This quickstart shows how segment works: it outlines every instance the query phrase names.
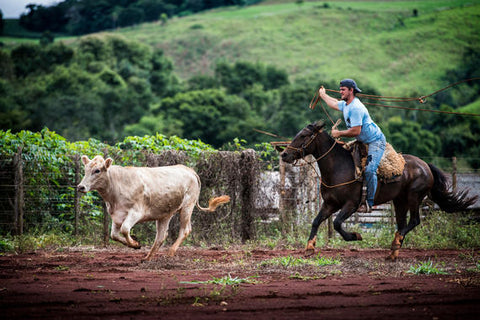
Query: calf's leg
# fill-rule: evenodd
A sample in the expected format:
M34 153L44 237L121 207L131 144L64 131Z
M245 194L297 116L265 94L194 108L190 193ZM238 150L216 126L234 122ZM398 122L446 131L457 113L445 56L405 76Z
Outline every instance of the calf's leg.
M187 207L182 208L180 212L180 228L178 238L169 250L168 253L169 256L174 256L177 250L180 245L187 237L190 234L191 230L191 217L193 209L195 205L195 203L193 203Z
M157 220L156 223L156 235L154 243L150 251L147 255L143 260L146 261L150 261L158 250L159 248L165 240L167 236L168 229L169 223L172 217L171 215L170 217L163 219Z
M126 240L120 232L121 223L120 225L115 223L116 222L112 221L111 232L111 239L119 242L125 245L128 245Z
M120 229L121 234L124 236L126 241L126 245L132 248L138 249L141 247L139 243L133 239L131 238L130 233L131 228L138 222L142 219L142 214L139 212L135 210L130 210L127 215L127 216L123 222Z

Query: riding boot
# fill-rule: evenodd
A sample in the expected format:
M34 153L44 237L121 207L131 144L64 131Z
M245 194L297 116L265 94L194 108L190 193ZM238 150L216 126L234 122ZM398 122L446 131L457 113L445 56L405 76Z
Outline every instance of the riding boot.
M361 204L357 210L358 213L371 213L372 211L371 207L368 204L368 202L365 202Z

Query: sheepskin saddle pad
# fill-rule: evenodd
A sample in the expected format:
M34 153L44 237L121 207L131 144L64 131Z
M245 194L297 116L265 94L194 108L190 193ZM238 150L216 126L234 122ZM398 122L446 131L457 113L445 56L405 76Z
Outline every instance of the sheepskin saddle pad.
M378 178L385 183L395 182L399 179L403 172L405 164L405 160L403 156L395 151L391 144L387 143L386 147L378 168L377 171ZM356 169L356 177L360 179L364 174L365 167L368 154L368 146L356 140L349 143L345 144L345 148L351 151L354 161Z

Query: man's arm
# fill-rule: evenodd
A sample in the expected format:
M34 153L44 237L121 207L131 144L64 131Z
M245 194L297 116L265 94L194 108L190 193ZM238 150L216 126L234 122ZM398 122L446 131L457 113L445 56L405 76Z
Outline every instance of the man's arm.
M338 105L338 100L332 97L327 94L325 89L322 85L321 88L319 90L319 95L331 109L339 110Z
M357 137L361 132L361 127L363 126L355 126L346 130L340 131L336 129L332 129L331 134L333 138L342 137Z

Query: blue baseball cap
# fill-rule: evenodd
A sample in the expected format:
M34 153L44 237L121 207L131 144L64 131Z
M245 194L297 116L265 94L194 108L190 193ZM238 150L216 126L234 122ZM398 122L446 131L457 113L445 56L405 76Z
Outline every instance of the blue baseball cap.
M340 87L345 87L352 88L357 92L362 92L358 87L356 83L353 79L344 79L340 81Z

